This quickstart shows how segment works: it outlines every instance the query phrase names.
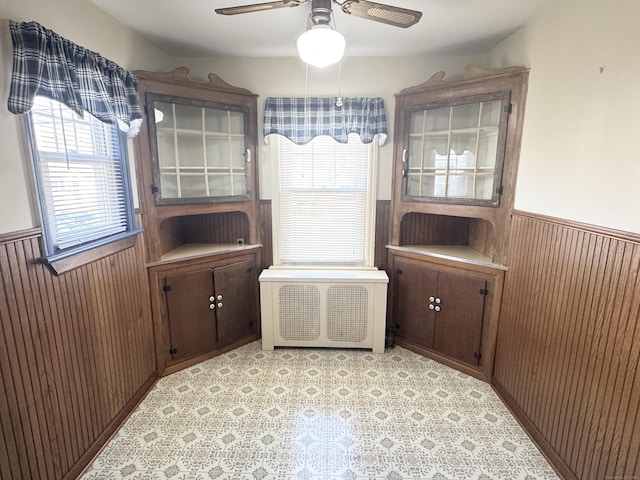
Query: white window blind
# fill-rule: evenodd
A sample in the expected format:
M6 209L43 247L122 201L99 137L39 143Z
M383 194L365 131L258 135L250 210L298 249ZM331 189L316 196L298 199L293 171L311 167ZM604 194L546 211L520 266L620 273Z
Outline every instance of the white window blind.
M347 144L341 144L327 136L318 136L305 145L297 145L282 136L278 135L279 158L278 197L279 217L279 248L281 264L321 263L355 265L365 265L367 261L367 244L372 240L370 232L373 193L370 154L373 147L361 143L358 135L352 133Z
M131 226L131 206L127 188L123 155L116 127L99 121L87 113L81 118L64 105L44 97L36 97L30 118L35 171L48 256L129 230Z

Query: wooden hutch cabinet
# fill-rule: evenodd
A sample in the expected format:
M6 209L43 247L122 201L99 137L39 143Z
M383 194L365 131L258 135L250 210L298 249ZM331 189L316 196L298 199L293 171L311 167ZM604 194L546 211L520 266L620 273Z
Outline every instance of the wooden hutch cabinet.
M495 70L467 67L462 78L451 82L444 80L444 72L439 72L423 84L403 90L396 97L393 197L391 206L389 259L391 329L395 332L397 343L482 378L491 378L502 286L506 267L508 230L512 211L528 72L525 68L515 67Z
M257 284L261 251L257 223L257 96L247 90L229 85L212 73L205 84L189 80L187 68L179 68L167 73L136 71L146 122L136 140L138 185L141 200L155 329L159 373L169 373L255 339L259 330Z

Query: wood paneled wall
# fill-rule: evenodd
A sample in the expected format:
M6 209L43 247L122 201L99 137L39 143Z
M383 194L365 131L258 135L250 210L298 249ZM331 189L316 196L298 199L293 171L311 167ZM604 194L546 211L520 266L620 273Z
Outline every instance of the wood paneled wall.
M260 200L258 204L258 212L259 218L258 229L261 242L263 244L262 253L262 268L269 268L269 266L273 265L273 252L272 229L272 207L271 200Z
M233 211L208 214L179 216L166 219L161 224L159 229L161 250L163 254L185 243L208 243L235 244L240 237L249 244L249 221L245 212Z
M400 245L467 245L469 233L469 218L443 215L410 212L403 215L400 226Z
M48 479L75 478L155 380L156 371L147 277L142 236L138 236L136 246L76 269L57 277L51 274L47 267L38 262L40 231L34 230L0 238L0 479Z
M556 219L517 212L512 219L509 258L500 321L493 383L560 471L565 477L587 480L640 478L640 236Z
M390 224L391 200L378 200L376 203L375 242L374 247L374 265L380 269L386 270L388 256L386 247L389 243L390 239L389 232Z
M374 265L382 269L385 269L387 257L386 246L389 242L390 200L378 200L376 204L375 239ZM273 264L272 220L272 209L271 200L260 200L258 205L259 213L259 229L261 241L263 245L262 254L262 267L267 268Z

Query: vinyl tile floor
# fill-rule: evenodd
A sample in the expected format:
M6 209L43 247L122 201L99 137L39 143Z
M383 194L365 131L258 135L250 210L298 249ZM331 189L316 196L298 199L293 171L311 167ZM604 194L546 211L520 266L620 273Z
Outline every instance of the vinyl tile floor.
M388 479L454 479L511 480L557 479L558 477L488 384L397 346L381 354L355 350L309 349L281 349L263 352L258 341L161 379L86 471L81 479L173 479L188 480L231 479L264 480L287 479Z

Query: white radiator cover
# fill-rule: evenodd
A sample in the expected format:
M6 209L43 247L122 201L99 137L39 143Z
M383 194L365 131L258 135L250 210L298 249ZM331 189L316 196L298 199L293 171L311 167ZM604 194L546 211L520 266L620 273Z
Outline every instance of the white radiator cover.
M263 271L259 277L260 285L262 336L263 350L273 350L275 346L365 348L377 353L384 353L388 277L385 272L374 269L335 270L325 269L302 269L278 267L272 267Z

